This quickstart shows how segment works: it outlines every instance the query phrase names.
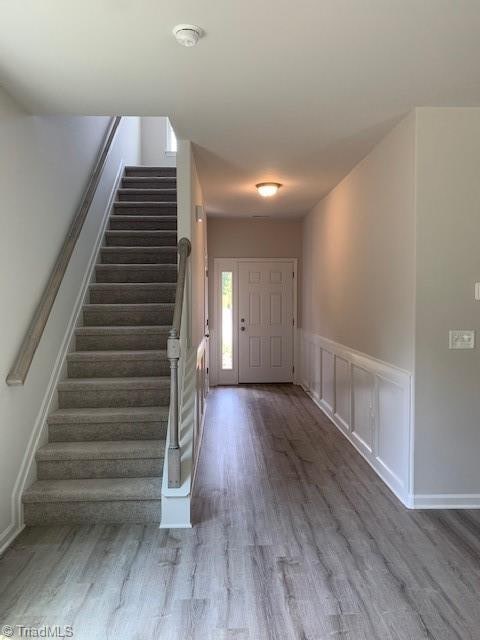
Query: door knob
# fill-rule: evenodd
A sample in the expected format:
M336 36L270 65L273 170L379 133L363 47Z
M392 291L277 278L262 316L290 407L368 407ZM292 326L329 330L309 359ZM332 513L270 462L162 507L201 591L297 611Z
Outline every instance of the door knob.
M241 331L245 331L245 327L243 325L241 328Z

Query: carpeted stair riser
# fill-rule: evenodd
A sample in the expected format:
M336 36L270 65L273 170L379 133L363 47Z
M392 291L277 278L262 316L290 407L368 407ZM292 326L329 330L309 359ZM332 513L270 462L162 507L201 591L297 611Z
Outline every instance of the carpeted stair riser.
M176 231L166 230L139 231L137 230L117 230L113 231L107 231L105 235L105 240L106 246L116 246L123 247L132 246L136 247L147 246L160 246L165 247L169 246L176 247L177 241L177 236Z
M110 283L114 282L123 283L135 282L144 283L150 282L175 283L177 276L177 267L175 264L169 265L123 265L97 265L95 272L95 279L97 283Z
M160 303L174 303L176 287L176 283L99 283L90 285L89 291L91 304L127 304Z
M130 215L135 216L166 216L171 217L177 214L177 202L132 202L126 201L120 202L116 201L113 206L114 214L124 216Z
M105 247L101 249L101 260L103 264L175 264L177 252L175 247L144 247L140 248L134 247L125 247L121 248L113 247Z
M125 176L130 177L148 177L152 176L161 177L176 177L177 173L176 171L176 167L169 167L127 166L125 169Z
M161 501L161 478L156 477L148 478L130 478L70 480L66 479L54 481L38 481L24 493L23 497L25 521L27 525L57 524L122 523L158 523L160 517Z
M61 382L58 386L58 392L59 408L106 407L144 407L167 404L169 400L170 387L169 378L150 378L144 379L140 378L98 379L73 379Z
M96 478L124 478L161 476L163 468L163 459L147 459L143 460L110 460L54 461L50 462L44 461L37 462L37 472L39 480L75 479Z
M112 350L116 351L135 350L151 350L166 349L169 330L169 326L161 327L150 326L124 327L118 327L79 327L76 331L75 343L77 351L103 351Z
M24 516L25 524L29 526L56 525L89 524L95 523L118 524L158 524L160 520L161 508L161 500L116 501L93 502L89 501L81 502L28 503L24 505Z
M159 477L162 472L165 449L165 442L157 439L149 441L111 442L85 442L49 443L37 452L36 456L38 480L106 479L125 478L148 478Z
M151 440L157 438L165 439L168 421L168 418L162 421L154 422L123 422L79 423L75 424L65 423L49 424L48 430L50 442L72 442L95 441L136 440Z
M94 352L68 354L67 358L68 378L119 377L141 377L164 376L170 375L170 365L165 352L161 353L146 350L145 355L140 355L136 351L129 358L127 352L119 357L111 358L104 357L110 352L95 352L95 355L90 355Z
M116 215L110 217L109 228L112 230L134 230L138 231L153 230L164 230L177 231L177 220L176 216L152 216Z
M170 176L157 177L153 176L129 176L122 178L121 188L126 189L176 189L177 184L176 177Z
M176 189L119 189L117 192L117 201L122 202L176 202L177 196Z
M167 406L154 406L145 408L118 408L98 410L92 409L79 409L57 410L47 418L50 443L61 442L117 441L130 440L165 440L168 421L169 410Z
M108 304L92 304L84 305L83 314L85 326L116 326L153 325L171 325L173 320L174 305L167 303L153 303L151 304L130 304L126 305L116 304L106 305Z

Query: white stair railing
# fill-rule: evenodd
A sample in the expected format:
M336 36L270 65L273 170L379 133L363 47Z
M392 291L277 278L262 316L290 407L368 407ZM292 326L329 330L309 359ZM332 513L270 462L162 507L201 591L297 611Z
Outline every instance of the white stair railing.
M172 326L167 343L167 356L169 360L171 376L170 383L170 409L168 455L168 488L180 488L181 480L181 452L179 436L179 381L178 368L181 351L180 333L182 324L183 303L185 294L185 287L188 256L191 252L191 242L186 238L182 238L178 244L179 259L174 313Z

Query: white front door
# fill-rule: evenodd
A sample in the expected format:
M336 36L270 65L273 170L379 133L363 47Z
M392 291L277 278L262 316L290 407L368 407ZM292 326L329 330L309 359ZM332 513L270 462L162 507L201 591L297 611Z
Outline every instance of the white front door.
M291 382L293 378L293 321L294 317L293 300L293 271L292 262L285 261L259 262L239 262L238 281L238 309L239 383Z

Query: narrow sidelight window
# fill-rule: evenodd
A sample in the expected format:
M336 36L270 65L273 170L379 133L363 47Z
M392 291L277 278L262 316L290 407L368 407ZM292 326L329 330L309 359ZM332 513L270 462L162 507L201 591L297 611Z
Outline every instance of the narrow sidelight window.
M233 370L233 271L222 271L221 275L222 297L222 328L221 332L222 340L221 346L222 366L223 370Z

